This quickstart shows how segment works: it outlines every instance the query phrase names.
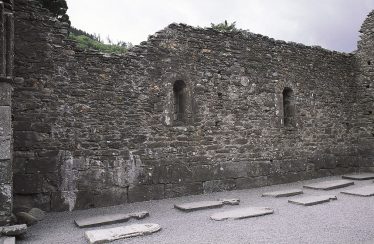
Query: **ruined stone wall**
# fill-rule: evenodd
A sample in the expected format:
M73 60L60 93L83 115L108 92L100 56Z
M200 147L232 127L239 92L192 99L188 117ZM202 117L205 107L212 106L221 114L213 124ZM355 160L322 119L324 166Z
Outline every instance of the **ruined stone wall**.
M362 157L362 167L373 170L374 162L374 11L372 11L362 26L361 31L361 40L358 44L358 50L356 54L357 58L357 63L359 71L357 78L358 102L353 107L353 111L356 115L356 119L355 123L357 127L358 136L357 137L359 146L358 147L359 153Z
M47 13L26 0L19 0L16 6L16 75L25 78L15 83L14 108L15 171L14 180L17 205L32 205L54 210L78 209L225 190L240 189L282 183L358 170L361 157L358 151L357 137L360 133L354 125L356 115L352 111L352 104L357 103L355 56L297 44L273 40L263 36L243 32L221 33L213 30L173 24L152 36L149 40L134 48L124 56L104 55L94 52L82 52L66 39L66 27L48 17Z
M11 113L11 100L13 76L13 56L14 58L13 48L14 44L13 39L14 32L13 31L13 1L0 1L0 226L9 223L12 210L12 136Z

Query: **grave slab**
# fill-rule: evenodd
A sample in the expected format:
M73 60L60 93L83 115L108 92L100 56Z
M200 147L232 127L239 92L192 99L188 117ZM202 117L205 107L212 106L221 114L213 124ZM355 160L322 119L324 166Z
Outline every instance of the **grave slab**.
M16 242L16 241L15 237L0 237L0 244L15 244Z
M343 179L358 180L367 180L374 179L374 173L356 173L358 174L354 174L344 175L342 177Z
M309 196L295 199L291 199L287 201L290 203L306 206L311 206L327 202L330 202L330 200L337 200L337 198L336 196L328 195L323 195L321 196Z
M286 197L293 196L301 194L303 194L303 191L298 189L287 189L289 190L285 190L270 192L264 193L263 192L262 197L277 197L275 198L282 197Z
M160 230L161 226L157 224L149 223L147 224L135 224L131 225L112 228L86 231L85 236L91 244L96 244L110 242L115 240L133 237L152 234Z
M352 195L359 196L367 197L374 196L374 185L367 185L369 186L365 186L353 189L343 191L340 193Z
M233 210L220 212L214 214L209 217L213 220L220 221L228 219L242 219L246 218L255 217L266 215L275 213L274 212L274 210L270 208L264 207L249 207L245 208L241 208Z
M18 225L8 226L0 227L0 235L9 236L19 236L25 234L27 231L27 225L25 224L20 224L22 225Z
M311 184L307 185L304 185L304 188L306 188L318 190L329 190L346 187L351 185L355 185L353 181L345 180L333 180L331 181L325 181Z
M205 201L193 202L180 204L176 204L175 203L174 208L187 212L205 209L216 208L221 207L224 205L239 205L240 201L239 199L221 199L223 200L211 201Z
M75 224L79 227L81 228L88 227L98 226L117 223L126 222L132 218L137 219L142 219L150 215L149 214L149 213L145 211L141 211L143 212L138 212L123 214L110 214L97 216L86 218L79 219L75 220Z

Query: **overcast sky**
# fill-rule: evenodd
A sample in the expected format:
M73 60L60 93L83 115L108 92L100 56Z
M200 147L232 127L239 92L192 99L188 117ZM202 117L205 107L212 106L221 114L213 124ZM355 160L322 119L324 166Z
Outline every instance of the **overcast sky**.
M236 21L237 27L278 39L303 43L309 45L318 45L328 49L350 52L355 50L361 24L369 12L374 9L374 0L130 0L67 0L69 8L68 12L73 26L91 33L99 33L104 40L108 35L114 41L120 40L137 44L146 40L148 36L174 22L204 27L214 23L219 23L225 20L231 22Z

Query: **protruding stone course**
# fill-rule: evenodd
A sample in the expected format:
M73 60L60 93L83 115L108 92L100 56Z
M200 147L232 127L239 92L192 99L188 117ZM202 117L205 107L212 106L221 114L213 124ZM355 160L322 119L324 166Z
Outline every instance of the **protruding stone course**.
M91 244L96 244L110 242L115 240L133 237L151 234L161 230L161 226L157 224L149 223L151 224L136 224L132 225L113 228L108 229L94 230L86 231L85 234L86 237Z
M295 204L307 206L311 206L323 203L328 202L331 200L337 200L337 198L336 196L328 195L325 195L321 196L309 196L295 199L291 199L287 201L294 204Z
M225 205L239 205L240 201L239 199L222 199L224 200L212 201L203 201L195 202L180 204L176 204L175 203L174 208L187 212L200 210L204 209L217 208L221 207Z
M351 185L355 185L353 181L345 180L333 180L331 181L326 181L310 184L304 186L304 188L306 188L318 190L329 190L341 188L346 187Z
M367 180L374 179L374 173L356 173L358 174L354 174L344 175L342 177L343 179L358 180Z
M92 217L88 218L84 218L75 220L76 225L81 228L88 227L98 226L117 223L126 222L132 218L138 219L142 219L150 215L149 214L149 213L145 211L141 211L143 212L139 212L124 214L111 214Z
M285 190L270 192L264 193L263 192L262 197L277 197L275 198L282 197L286 197L293 196L301 194L303 194L303 191L298 189L287 189L289 190Z
M374 196L374 184L372 185L370 185L357 188L346 190L341 192L341 193L351 195L361 196L366 197Z
M0 227L0 237L1 235L8 236L17 236L24 235L26 233L27 229L27 225L26 224L22 224L20 225L16 225L10 226Z
M266 215L274 213L274 210L270 208L266 207L248 207L246 208L241 208L228 211L225 211L214 214L209 217L213 220L219 221L229 219L242 219L246 218L255 217Z

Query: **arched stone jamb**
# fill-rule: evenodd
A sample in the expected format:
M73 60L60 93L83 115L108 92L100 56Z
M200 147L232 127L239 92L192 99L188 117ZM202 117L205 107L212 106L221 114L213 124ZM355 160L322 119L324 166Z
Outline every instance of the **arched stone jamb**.
M284 103L284 99L283 95L285 88L291 89L293 93L293 98L295 102L296 100L297 88L295 87L293 82L287 81L275 81L277 82L275 88L275 98L276 116L278 120L278 123L279 127L285 127L285 122L284 117L285 119ZM294 112L296 118L296 106L294 102ZM296 122L293 122L294 126L296 125Z
M165 81L164 86L166 96L164 101L163 122L165 125L172 126L187 125L193 122L194 114L193 116L192 101L192 83L189 75L183 72L175 72L167 77L164 81ZM179 107L178 101L176 95L176 82L183 85L183 106ZM183 108L183 116L180 114L178 114L178 109Z

